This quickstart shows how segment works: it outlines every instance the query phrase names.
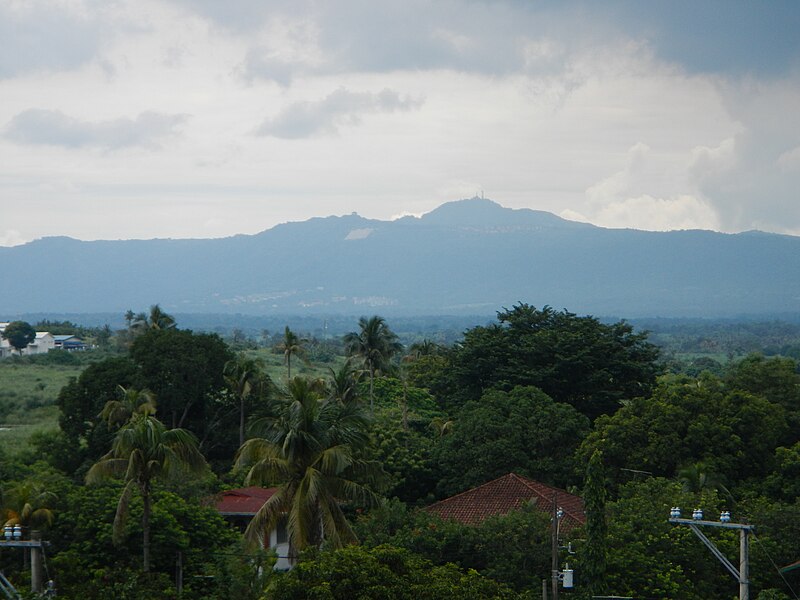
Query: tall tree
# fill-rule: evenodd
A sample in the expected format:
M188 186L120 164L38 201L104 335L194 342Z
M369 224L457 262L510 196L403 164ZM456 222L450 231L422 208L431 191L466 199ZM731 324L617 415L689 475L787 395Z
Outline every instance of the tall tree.
M129 421L133 415L137 414L146 415L151 415L156 413L156 402L155 395L148 390L139 390L131 388L126 388L119 384L119 399L109 400L105 405L100 414L101 418L106 421L110 428L116 425L121 425Z
M175 329L177 325L175 318L161 309L160 305L156 304L150 307L149 313L139 313L133 317L131 327L138 330L144 330L149 329L158 330ZM126 312L126 321L130 315Z
M233 359L227 362L224 369L224 378L229 390L239 402L239 445L243 445L245 438L245 426L248 401L255 391L263 390L268 384L269 378L263 371L263 361L248 357L245 353L240 353Z
M355 402L359 399L358 390L358 385L361 378L362 372L354 369L350 357L341 366L337 371L329 367L330 376L328 380L328 398L344 404Z
M624 322L608 325L591 316L578 316L567 311L557 311L547 306L539 310L524 303L498 314L498 324L474 328L466 332L462 343L455 349L453 357L453 384L449 388L455 404L475 400L489 388L510 389L518 385L539 387L556 401L568 403L591 419L614 412L626 401L636 397L647 396L654 386L660 367L656 362L659 352L657 347L647 342L646 334L633 332L632 326Z
M54 514L51 508L57 499L55 494L45 489L41 483L34 481L25 481L18 484L3 494L0 506L0 527L7 525L19 525L25 528L43 528L53 524Z
M299 336L286 325L284 333L284 336L278 347L283 353L287 368L287 379L291 380L291 362L293 355L301 359L305 357L305 351L304 344L308 341Z
M356 537L340 506L342 501L372 502L374 495L367 485L377 480L381 473L380 466L360 459L360 452L368 442L368 420L358 405L322 399L315 382L296 377L289 382L288 397L282 401L277 417L255 422L254 429L260 429L262 437L248 439L237 453L236 467L250 467L245 482L249 485L278 485L278 490L262 507L248 525L245 535L252 543L257 543L274 528L282 517L286 516L291 554L310 546L318 546L323 540L335 547L356 541Z
M586 541L584 553L581 562L583 577L591 596L601 595L606 592L607 544L606 495L606 482L602 454L599 450L595 450L587 466L583 495L587 520L586 525Z
M89 469L85 479L88 484L96 484L108 478L118 476L122 477L125 486L118 502L113 531L115 542L121 541L131 499L134 491L138 491L143 501L142 527L143 531L143 571L148 572L150 568L150 524L152 485L155 479L170 479L183 472L202 473L206 468L205 460L198 450L196 439L190 432L182 429L168 429L157 419L150 415L134 415L130 422L121 428L114 439L111 450Z
M369 374L370 408L374 412L374 380L376 372L388 370L393 355L401 350L402 346L399 342L397 336L388 326L383 318L378 316L374 316L368 319L362 316L359 320L359 331L346 334L344 338L345 348L348 356L358 356L362 361L365 369Z
M6 326L2 333L2 337L6 339L13 348L20 352L26 348L31 343L36 339L36 331L30 324L24 321L13 321Z

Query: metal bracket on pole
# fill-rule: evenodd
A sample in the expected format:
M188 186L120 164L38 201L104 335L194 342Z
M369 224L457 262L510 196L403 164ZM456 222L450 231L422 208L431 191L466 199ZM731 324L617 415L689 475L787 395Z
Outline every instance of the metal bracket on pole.
M749 554L748 535L754 529L753 525L742 524L738 523L710 521L699 519L687 519L671 517L668 522L689 526L695 534L709 549L714 555L731 573L739 584L739 600L749 600ZM740 536L740 568L736 569L732 563L721 552L700 530L698 526L707 526L719 528L739 530ZM679 509L675 509L679 513Z
M688 523L689 527L695 534L708 548L714 555L731 573L738 582L740 579L740 573L726 557L721 552L700 530L694 523Z

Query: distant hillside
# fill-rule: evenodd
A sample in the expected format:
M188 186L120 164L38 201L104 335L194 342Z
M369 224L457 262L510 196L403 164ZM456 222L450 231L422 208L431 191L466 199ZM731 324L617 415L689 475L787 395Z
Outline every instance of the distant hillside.
M355 214L279 225L260 234L208 240L145 240L84 242L64 237L45 238L18 247L0 248L0 313L67 312L76 313L139 310L157 302L167 311L179 313L304 314L488 314L521 300L539 306L547 304L581 313L627 316L715 316L800 313L800 237L751 232L733 235L704 231L651 232L609 229L568 221L542 211L506 209L491 201L476 199L447 203L420 218L408 217L389 222L365 219Z

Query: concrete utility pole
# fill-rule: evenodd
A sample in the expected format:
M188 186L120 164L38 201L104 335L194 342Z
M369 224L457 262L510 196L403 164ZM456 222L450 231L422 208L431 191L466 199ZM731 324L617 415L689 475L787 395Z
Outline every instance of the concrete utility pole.
M754 526L750 525L730 522L730 515L729 511L723 511L720 516L720 521L711 521L703 520L703 512L699 509L693 510L693 519L686 519L680 518L680 511L679 507L672 507L669 522L682 525L687 525L695 534L709 549L716 558L720 561L739 583L739 600L750 600L749 561L749 534L754 530ZM706 526L739 530L740 544L739 569L735 567L721 551L700 530L699 526Z
M552 600L558 600L559 596L559 539L559 531L560 521L563 516L563 512L558 506L557 498L558 493L554 491L552 504L551 551L551 592Z
M42 557L43 547L47 542L42 541L39 532L32 532L30 540L22 540L22 528L18 526L13 527L6 526L4 533L4 538L0 540L0 547L16 547L30 550L31 586L31 591L35 593L41 593L44 591L43 564Z

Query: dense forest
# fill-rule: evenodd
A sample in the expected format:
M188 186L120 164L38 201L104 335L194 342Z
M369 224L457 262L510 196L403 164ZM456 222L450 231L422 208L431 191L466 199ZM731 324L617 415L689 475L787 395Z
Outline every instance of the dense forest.
M20 435L0 430L0 521L43 532L46 574L63 598L99 599L424 598L542 598L542 580L551 580L552 524L548 511L529 507L471 525L441 520L421 508L512 472L584 497L587 525L563 531L556 543L559 569L569 562L576 585L559 593L578 599L609 595L642 599L709 600L735 598L738 583L690 530L668 522L671 507L702 508L711 519L728 510L735 522L755 525L750 552L751 597L766 600L795 598L800 570L779 570L799 560L800 506L800 326L783 323L626 323L522 304L501 310L493 320L458 332L398 332L382 317L361 318L343 337L297 330L194 332L154 305L148 313L127 312L123 328L76 328L71 323L51 321L35 325L92 339L94 350L9 358L0 363L0 428L34 414L55 424ZM278 488L243 532L230 525L212 506L220 491L251 485ZM262 548L263 534L284 519L295 567L286 573L271 570L277 557ZM0 547L0 569L26 598L30 557L18 548ZM714 529L706 534L735 564L740 542L735 530Z

